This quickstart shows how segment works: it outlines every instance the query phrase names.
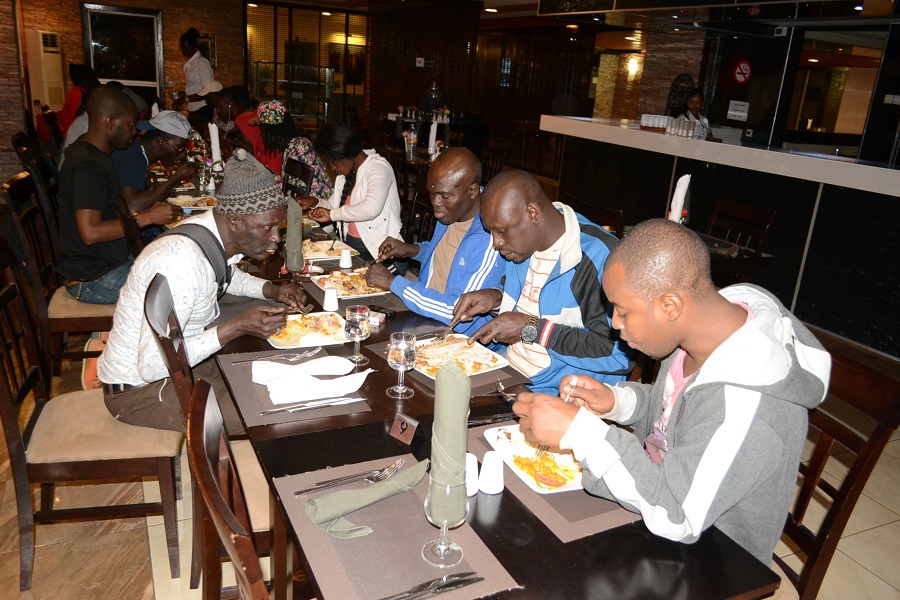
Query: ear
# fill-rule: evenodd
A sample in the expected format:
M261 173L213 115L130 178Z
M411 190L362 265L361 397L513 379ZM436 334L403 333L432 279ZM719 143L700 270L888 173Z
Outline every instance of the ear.
M479 192L480 188L480 184L478 182L474 182L469 185L468 190L468 194L470 198L475 198Z
M666 292L661 295L658 300L660 308L668 321L675 321L680 317L684 310L684 300L677 292Z
M540 207L537 203L533 202L528 202L526 205L526 214L531 222L534 224L539 224L541 219L541 211Z

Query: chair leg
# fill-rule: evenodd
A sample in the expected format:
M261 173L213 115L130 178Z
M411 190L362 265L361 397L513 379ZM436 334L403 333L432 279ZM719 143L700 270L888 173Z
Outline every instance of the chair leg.
M30 589L32 584L35 547L35 527L30 486L26 483L21 485L15 484L19 531L20 549L20 591L26 591Z
M217 532L205 506L202 512L203 533L202 537L203 547L202 596L204 600L220 600L222 593L222 565L220 544Z
M40 507L42 512L48 512L52 511L55 497L55 487L54 483L41 483L40 488Z
M175 494L176 500L182 500L182 474L181 461L179 457L176 457L174 463L174 474Z
M192 489L192 507L193 511L192 522L192 554L190 580L190 589L196 589L200 586L202 569L204 560L204 526L205 512L195 484L192 479L191 483Z
M179 459L179 455L174 457L158 459L158 475L161 500L168 550L171 574L172 578L180 578L180 568L178 542L178 523L176 510L175 489L175 464Z

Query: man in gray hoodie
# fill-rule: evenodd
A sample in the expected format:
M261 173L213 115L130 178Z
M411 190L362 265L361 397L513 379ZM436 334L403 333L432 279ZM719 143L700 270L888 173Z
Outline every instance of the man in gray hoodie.
M624 382L611 386L576 373L562 377L560 398L544 394L522 394L514 407L527 440L572 451L584 470L583 485L589 493L613 499L641 515L652 533L690 544L713 524L768 566L791 502L810 411L825 398L830 371L830 357L812 334L769 293L754 285L735 285L717 291L709 276L709 253L697 234L676 223L660 219L640 223L612 252L605 265L602 285L614 309L612 325L628 345L654 358L663 359L657 381L651 385ZM604 419L632 427L633 432L606 423Z

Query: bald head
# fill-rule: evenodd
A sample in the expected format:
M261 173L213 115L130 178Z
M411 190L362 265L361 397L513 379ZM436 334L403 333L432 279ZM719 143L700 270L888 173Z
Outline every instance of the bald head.
M427 175L427 187L436 218L443 224L448 226L457 222L465 222L473 219L479 211L481 166L475 155L465 148L455 147L442 152L434 162Z
M537 180L529 174L520 170L505 170L495 175L484 189L482 203L486 204L496 202L508 209L516 209L523 210L527 204L533 203L544 209L553 209L551 201L547 197Z
M429 175L436 172L441 177L458 177L464 184L475 183L480 184L482 173L481 163L471 151L463 147L451 147L441 152L432 165L429 171Z
M664 292L679 291L701 300L717 293L710 275L710 256L705 244L697 234L683 225L664 219L652 219L641 223L632 229L612 251L606 261L605 270L617 264L623 267L627 289L649 303Z
M93 122L102 120L108 117L116 117L127 113L129 109L129 104L132 108L134 105L130 98L121 91L109 85L102 85L95 89L88 98L87 105L87 110L89 117L89 122Z

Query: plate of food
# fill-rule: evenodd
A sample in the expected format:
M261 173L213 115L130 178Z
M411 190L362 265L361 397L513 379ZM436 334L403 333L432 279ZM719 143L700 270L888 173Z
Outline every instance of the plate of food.
M582 470L570 451L548 449L540 458L536 456L538 447L526 440L519 429L519 424L502 426L489 429L484 432L485 439L502 457L506 465L527 485L539 494L547 494L582 489Z
M388 294L390 290L385 290L375 287L369 286L366 282L366 277L367 267L363 267L350 272L338 271L334 271L327 275L317 276L311 277L312 282L323 290L329 287L336 288L338 298L349 299Z
M173 198L169 198L167 202L186 209L207 210L216 206L216 198L209 196L198 196L180 195Z
M311 239L304 239L302 245L303 254L305 259L310 260L321 260L339 258L343 249L350 249L352 255L357 255L360 253L349 246L340 240L315 241Z
M187 181L179 184L175 189L176 192L191 192L196 190L196 185L189 181Z
M269 343L276 348L283 349L309 347L340 344L349 341L344 332L345 321L339 314L328 312L322 312L303 315L288 315L286 324L280 332L268 338Z
M434 339L424 340L416 343L417 353L417 359L415 370L431 378L435 378L438 370L447 360L453 360L470 376L499 369L509 364L505 358L483 346L479 344L467 344L467 336L460 334L452 334L441 340Z

